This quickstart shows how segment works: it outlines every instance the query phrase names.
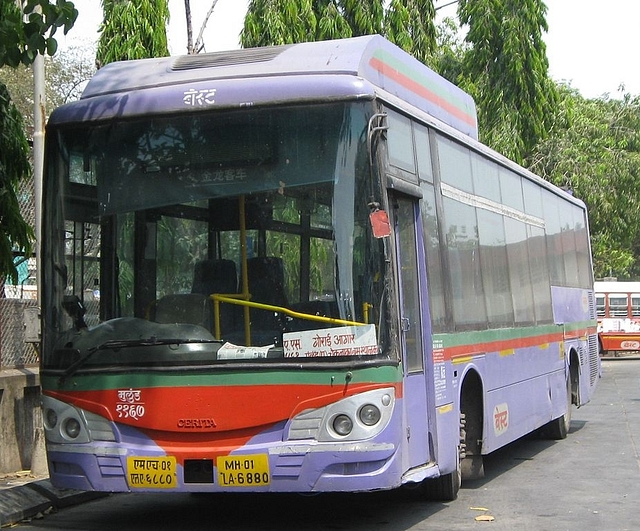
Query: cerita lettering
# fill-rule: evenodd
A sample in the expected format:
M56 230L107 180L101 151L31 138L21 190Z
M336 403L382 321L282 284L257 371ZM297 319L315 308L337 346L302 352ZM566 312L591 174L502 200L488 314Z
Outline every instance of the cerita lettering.
M216 424L213 418L197 418L193 419L189 418L185 418L183 419L179 419L177 423L177 428L188 429L206 429L215 428Z

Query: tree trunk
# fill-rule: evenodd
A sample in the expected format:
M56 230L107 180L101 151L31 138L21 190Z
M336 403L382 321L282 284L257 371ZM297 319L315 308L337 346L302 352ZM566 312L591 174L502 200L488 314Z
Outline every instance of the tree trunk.
M193 44L193 38L192 25L190 5L190 0L184 0L185 6L185 10L187 30L187 53L190 55L194 53Z

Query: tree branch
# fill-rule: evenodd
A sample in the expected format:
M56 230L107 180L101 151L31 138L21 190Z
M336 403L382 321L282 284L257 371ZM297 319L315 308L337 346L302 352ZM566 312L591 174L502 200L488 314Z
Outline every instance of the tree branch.
M213 0L210 8L206 16L202 25L194 46L194 53L200 53L204 48L204 43L202 42L203 34L209 19L212 14L214 9L217 4L218 0Z

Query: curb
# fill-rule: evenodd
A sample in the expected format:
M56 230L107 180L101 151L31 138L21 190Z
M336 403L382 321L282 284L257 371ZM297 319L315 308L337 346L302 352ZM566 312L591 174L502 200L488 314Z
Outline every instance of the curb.
M67 507L102 497L108 496L109 493L80 491L69 489L59 489L53 486L48 478L0 491L0 527L6 527L36 516L40 513L48 511Z

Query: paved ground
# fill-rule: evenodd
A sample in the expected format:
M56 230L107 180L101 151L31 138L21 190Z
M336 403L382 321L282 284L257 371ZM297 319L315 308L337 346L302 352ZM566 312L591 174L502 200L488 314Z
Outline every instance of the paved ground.
M44 516L50 511L64 508L104 496L104 494L71 490L61 490L52 486L47 476L34 476L28 471L18 472L18 473L0 476L0 527L10 526L21 521Z

